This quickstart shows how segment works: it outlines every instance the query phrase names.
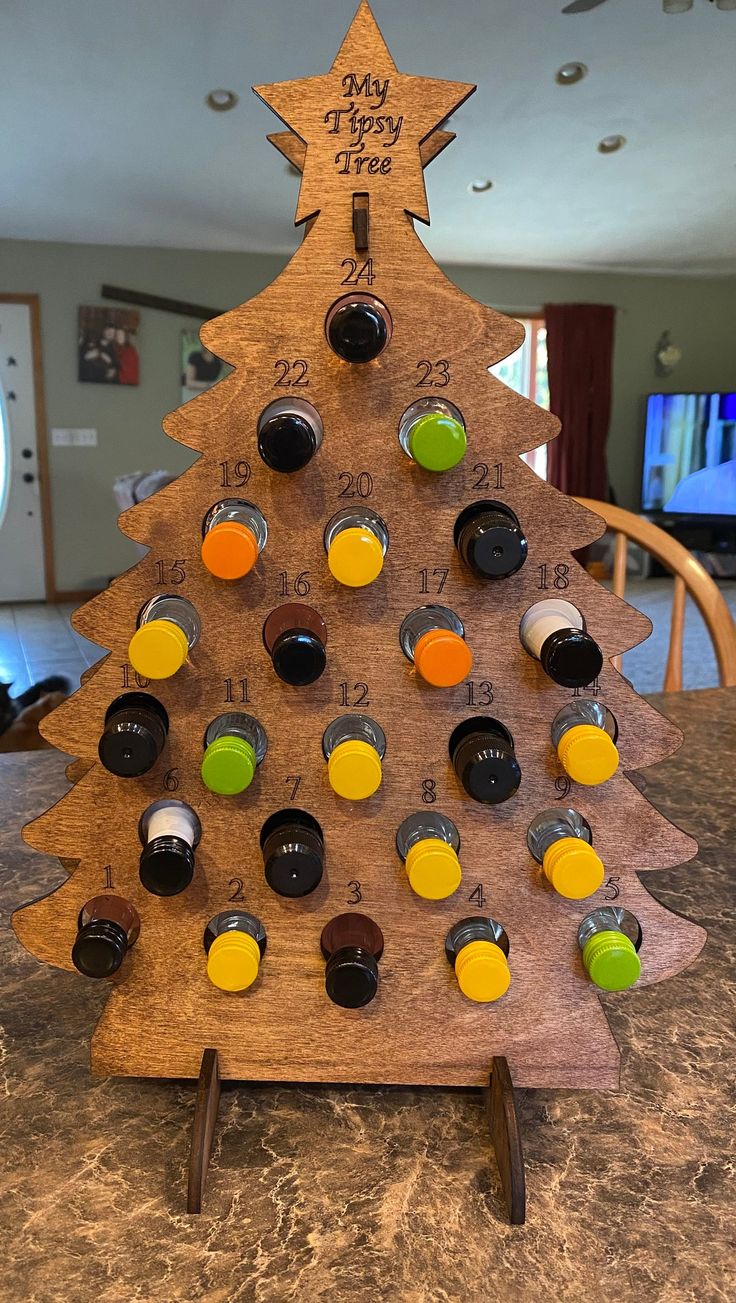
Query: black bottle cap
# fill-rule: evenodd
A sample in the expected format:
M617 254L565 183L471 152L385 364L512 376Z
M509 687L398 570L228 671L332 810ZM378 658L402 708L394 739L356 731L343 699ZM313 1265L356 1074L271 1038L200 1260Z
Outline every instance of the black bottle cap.
M495 501L484 501L469 505L457 519L454 530L455 543L464 562L480 580L494 580L506 578L517 572L525 562L528 550L527 541L513 512L503 504Z
M303 416L295 412L284 412L268 418L259 429L258 438L258 450L263 461L273 470L284 473L291 473L299 470L306 466L313 456L318 446L315 432L310 422Z
M375 359L387 344L389 335L387 319L378 305L372 302L347 300L329 314L327 329L328 341L335 353L346 361L353 363L366 363Z
M305 686L314 682L322 675L326 666L326 651L323 643L316 634L306 629L287 629L275 639L271 652L272 660L276 672L281 680L293 686Z
M109 772L121 777L138 777L148 772L156 762L164 746L168 730L168 716L163 706L154 697L141 693L130 693L116 699L106 713L105 727L98 745L98 752L101 763Z
M325 985L328 996L335 1004L345 1008L360 1008L372 1001L377 993L379 984L378 967L376 960L372 954L358 946L347 946L334 952L327 962L325 976Z
M555 630L544 642L540 651L540 662L546 674L555 682L564 687L577 688L587 686L597 677L603 667L603 655L598 645L588 633L579 629L569 628Z
M454 730L449 745L451 759L457 775L464 789L470 797L480 803L494 805L506 801L517 792L521 779L521 769L515 755L513 739L504 726L491 719L478 718L465 721Z
M184 839L171 835L165 835L153 839L143 850L140 857L140 880L145 889L157 896L169 896L178 894L188 888L193 876L195 863L193 850Z
M97 978L109 977L120 968L128 947L128 942L126 933L120 924L108 919L96 919L80 928L73 946L71 955L73 963L79 972L88 977Z
M302 897L315 890L322 878L324 866L324 845L321 828L317 820L306 812L295 809L279 811L267 819L262 828L260 838L264 861L265 876L269 886L278 894L289 897Z

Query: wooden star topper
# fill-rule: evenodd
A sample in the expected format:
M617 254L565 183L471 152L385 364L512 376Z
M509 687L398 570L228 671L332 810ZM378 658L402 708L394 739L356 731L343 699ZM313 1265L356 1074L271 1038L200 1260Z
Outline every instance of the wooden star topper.
M295 221L297 225L311 218L337 194L370 193L372 203L391 203L424 222L430 221L422 168L453 136L437 131L436 148L426 139L475 89L474 85L407 75L397 71L367 1L362 1L328 74L252 88L303 143L299 148L288 148L286 132L268 138L303 172Z

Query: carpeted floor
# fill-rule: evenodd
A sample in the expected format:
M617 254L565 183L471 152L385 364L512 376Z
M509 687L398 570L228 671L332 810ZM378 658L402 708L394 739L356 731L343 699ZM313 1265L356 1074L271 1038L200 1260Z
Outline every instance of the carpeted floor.
M653 622L653 632L649 639L623 657L623 671L640 694L662 690L669 641L671 605L674 580L665 578L640 580L628 579L626 587L626 600L647 615ZM688 597L686 610L683 655L683 689L693 689L718 686L717 666L713 648L702 618L695 604ZM718 586L736 619L736 581L722 581Z

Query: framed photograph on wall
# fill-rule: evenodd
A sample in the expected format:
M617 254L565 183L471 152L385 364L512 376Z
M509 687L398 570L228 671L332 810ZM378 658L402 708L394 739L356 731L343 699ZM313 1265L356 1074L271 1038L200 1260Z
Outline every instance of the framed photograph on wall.
M78 381L85 383L139 385L139 357L138 344L139 312L135 310L103 307L79 306L78 352Z
M228 373L232 369L202 345L197 330L183 330L181 334L181 402L186 402L197 393L209 388Z

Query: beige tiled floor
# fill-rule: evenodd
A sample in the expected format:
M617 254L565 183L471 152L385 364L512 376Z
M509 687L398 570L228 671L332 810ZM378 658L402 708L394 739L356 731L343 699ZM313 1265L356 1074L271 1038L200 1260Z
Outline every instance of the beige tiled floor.
M32 684L51 674L65 675L70 681L72 691L78 687L81 673L96 662L105 653L73 630L69 618L75 608L74 604L20 604L16 605L0 605L0 682L12 683L11 696L17 696Z

